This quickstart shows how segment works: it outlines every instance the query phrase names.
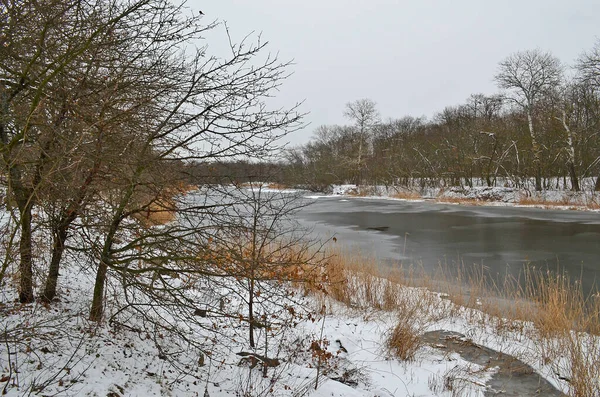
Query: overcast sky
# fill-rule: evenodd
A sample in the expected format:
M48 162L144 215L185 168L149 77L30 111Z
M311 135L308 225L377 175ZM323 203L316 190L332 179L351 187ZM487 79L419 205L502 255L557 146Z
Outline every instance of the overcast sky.
M276 103L289 106L305 99L303 110L311 113L307 116L308 128L287 138L293 144L305 143L319 125L344 123L343 111L346 103L361 98L369 98L375 101L383 118L398 118L406 115L431 117L446 106L461 104L472 93L491 94L497 92L493 79L499 61L514 51L538 48L549 51L570 65L582 51L590 49L600 36L600 0L375 0L211 0L190 0L189 6L204 12L207 21L217 20L226 21L235 41L253 31L259 33L269 42L270 51L279 53L282 60L294 59L293 76L284 84Z

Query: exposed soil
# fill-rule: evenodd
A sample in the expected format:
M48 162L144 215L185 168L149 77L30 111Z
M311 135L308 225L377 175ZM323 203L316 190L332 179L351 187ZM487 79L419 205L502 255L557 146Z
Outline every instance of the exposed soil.
M567 397L545 379L535 372L533 368L514 357L476 344L460 333L440 330L424 333L423 338L424 342L430 344L432 347L458 353L463 359L476 364L488 367L497 367L498 370L487 384L488 388L484 396L523 397L556 396Z

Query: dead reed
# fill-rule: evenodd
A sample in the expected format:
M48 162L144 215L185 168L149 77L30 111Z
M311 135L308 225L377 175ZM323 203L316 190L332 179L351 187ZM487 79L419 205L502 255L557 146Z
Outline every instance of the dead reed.
M391 195L390 197L397 199L403 199L410 200L421 199L422 197L418 192L414 191L406 190L402 190L404 191L399 191Z
M395 312L398 317L397 325L391 330L386 342L387 352L403 360L411 359L419 346L418 337L427 324L452 316L464 316L474 327L492 327L499 334L516 333L532 340L543 363L553 363L558 378L568 379L569 395L575 397L600 397L600 298L596 295L584 295L579 281L570 279L568 275L526 266L518 276L507 275L500 279L490 276L483 267L443 266L433 277L421 269L399 267L386 269L378 264L376 258L337 246L327 252L327 259L322 263L319 287L309 293L324 294L354 309L374 309Z

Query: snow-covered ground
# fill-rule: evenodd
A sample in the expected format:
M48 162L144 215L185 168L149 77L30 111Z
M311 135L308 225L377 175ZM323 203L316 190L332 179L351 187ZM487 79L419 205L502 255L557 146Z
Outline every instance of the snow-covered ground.
M235 353L251 351L245 338L245 324L225 318L204 318L210 326L195 330L194 338L208 340L212 350L209 354L201 354L193 347L179 351L177 366L162 356L160 346L170 347L168 337L135 331L144 327L133 318L125 325L91 323L86 320L92 279L88 273L72 268L64 272L60 301L48 306L40 304L22 305L15 303L13 289L4 289L0 306L5 343L0 348L0 366L3 394L8 396L35 395L108 396L224 396L233 395L317 396L482 396L489 387L485 385L498 368L487 368L467 361L454 353L424 343L411 361L401 361L391 356L385 346L387 338L398 321L398 313L367 308L350 309L328 298L308 297L298 300L298 311L321 313L302 317L285 329L277 329L278 336L269 340L268 357L279 359L280 365L268 369L267 377L263 377L261 365L251 368L252 361L243 359ZM496 328L475 322L473 318L483 314L459 308L442 296L425 290L405 287L402 293L408 303L426 300L435 307L427 316L417 315L410 321L417 333L440 329L460 332L474 342L512 355L524 361L557 386L566 390L567 384L556 379L556 363L544 362L534 342L518 332L498 333ZM317 369L321 355L321 375L317 385ZM329 354L319 354L318 347L324 347ZM261 341L265 334L260 330L256 339ZM317 308L324 303L327 309L323 311Z
M418 201L435 199L441 202L460 204L459 203L498 206L509 206L539 208L548 208L570 210L583 210L600 211L600 195L592 190L591 180L587 183L588 189L577 192L561 189L549 189L538 192L534 190L505 186L488 187L479 185L473 186L438 188L427 187L420 189L408 189L400 187L344 185L335 185L327 192L323 194L313 194L307 193L307 197L312 198L335 196L359 196L367 198L371 197L382 199Z
M109 397L130 396L317 396L381 396L481 396L504 392L491 382L500 369L496 366L476 364L437 343L423 342L410 360L402 361L392 355L385 344L399 321L420 337L436 330L454 331L464 336L464 343L484 346L519 359L564 393L569 392L569 365L566 356L548 358L533 332L522 332L533 328L532 324L524 323L517 327L498 327L502 319L490 320L482 312L457 306L441 294L420 288L401 287L402 304L389 312L362 305L350 308L325 296L295 294L294 298L278 309L295 314L278 320L271 330L257 329L255 350L249 347L247 322L237 317L243 305L232 296L227 296L232 315L200 314L193 324L174 324L174 332L164 332L145 323L150 318L125 311L117 315L124 302L121 280L111 277L106 296L106 319L117 319L98 324L87 320L95 276L85 264L71 259L61 271L59 299L50 305L39 303L21 305L16 300L16 278L7 277L0 293L0 390L6 396L49 395ZM156 307L155 303L149 310L167 324L177 320L170 307ZM204 295L202 283L196 284L187 280L189 288L186 295L191 299ZM261 362L263 355L275 360L264 377ZM355 185L335 188L334 194L354 194ZM230 295L235 289L235 280L220 280ZM184 280L172 279L167 281L180 288ZM419 307L408 316L402 310L411 307ZM177 333L185 334L182 340Z

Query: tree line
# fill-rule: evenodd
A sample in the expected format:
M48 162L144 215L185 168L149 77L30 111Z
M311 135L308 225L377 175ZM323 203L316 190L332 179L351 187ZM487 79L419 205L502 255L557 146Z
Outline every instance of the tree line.
M319 191L332 184L352 183L420 188L428 186L472 186L479 183L489 186L509 185L539 191L552 188L581 190L584 179L596 181L590 189L600 190L600 71L600 40L591 50L583 52L572 67L568 68L549 52L531 50L516 52L500 62L494 79L501 91L494 95L473 94L462 104L445 108L431 119L410 116L382 121L374 101L365 98L346 104L345 115L350 122L345 125L329 125L318 127L307 144L288 150L280 178L288 183L302 185Z
M208 311L212 317L232 318L246 325L251 348L259 347L255 335L259 319L263 323L261 340L267 345L265 319L271 324L287 318L285 281L299 280L293 268L307 262L308 243L298 234L287 233L293 224L283 218L303 204L290 197L263 193L260 185L240 188L238 181L214 171L225 164L273 157L280 150L278 139L302 126L302 114L296 106L273 109L266 103L289 74L289 64L268 53L267 42L249 37L236 44L223 24L205 21L204 15L172 0L68 0L22 1L2 0L0 4L0 147L2 210L0 218L1 253L0 286L15 291L21 305L39 301L52 305L61 295L61 280L71 272L93 274L88 317L92 322L137 326L137 332L172 337L169 343L157 344L162 356L176 357L180 350L198 349L199 356L209 353L208 338L198 338L188 331L194 327L217 335L222 331L202 319ZM6 329L0 336L3 345L24 340L34 325ZM213 56L205 37L211 31L221 32L227 56ZM107 316L106 299L110 290L116 297ZM189 295L191 285L201 294ZM275 308L264 303L276 300Z

